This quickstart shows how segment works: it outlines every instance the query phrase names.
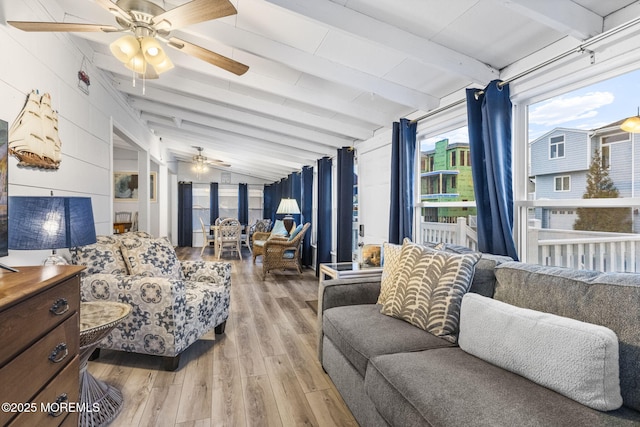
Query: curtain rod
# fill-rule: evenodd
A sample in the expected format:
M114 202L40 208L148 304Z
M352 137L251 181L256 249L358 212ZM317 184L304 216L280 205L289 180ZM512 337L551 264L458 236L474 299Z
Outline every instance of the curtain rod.
M640 16L634 19L593 37L587 40L576 47L566 51L552 58L534 66L498 83L498 87L502 87L513 81L523 77L575 53L582 53L586 51L592 52L586 48L591 45L636 25L640 22ZM448 109L452 108L466 102L465 98L464 98L428 112L424 115L410 121L410 123L416 123ZM476 98L485 92L479 88L475 93Z

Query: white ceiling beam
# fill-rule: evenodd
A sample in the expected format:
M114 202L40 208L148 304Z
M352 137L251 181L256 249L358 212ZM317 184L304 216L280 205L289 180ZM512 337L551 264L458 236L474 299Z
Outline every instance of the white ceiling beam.
M473 58L420 37L414 34L328 0L265 0L281 7L334 28L380 44L406 54L423 63L466 78L475 83L484 84L500 76L498 70Z
M164 104L147 100L143 98L135 98L131 97L131 103L132 107L143 111L141 117L144 121L146 113L158 115L180 121L180 126L176 125L177 128L181 128L182 122L190 122L206 126L212 129L217 129L238 135L242 135L273 144L277 146L282 145L305 151L312 153L319 157L325 155L327 151L335 151L335 147L330 146L303 140L279 133L269 131L262 129L256 128L248 124L243 124L220 119L202 114L189 111L183 110Z
M344 101L324 92L290 84L277 79L255 73L246 73L243 77L242 84L264 92L275 94L281 97L326 110L331 115L336 113L364 121L379 126L387 126L397 118L390 114L363 107L351 102ZM182 91L195 92L201 97L207 97L208 93L220 92L220 89L199 82L195 80L189 80L172 77L170 72L163 75L157 80L159 85L178 87ZM114 72L123 73L128 70L110 55L94 54L94 61L98 67ZM174 58L181 54L170 55Z
M170 102L174 106L188 111L201 112L205 111L208 115L240 123L249 123L253 126L259 127L293 136L298 136L303 139L338 148L352 145L354 139L347 138L334 134L325 133L321 131L302 127L297 125L242 111L237 110L179 94L159 88L147 85L144 97L153 101L164 103ZM140 87L133 88L130 80L118 78L114 81L120 91L137 97L141 95Z
M223 22L214 20L199 24L197 33L189 28L180 31L190 36L185 37L190 41L206 41L207 37L266 59L284 64L293 69L333 82L361 90L366 93L372 93L393 102L417 109L426 110L436 108L439 104L439 98L428 94L362 71L339 64L328 59L317 56L239 28L234 27ZM243 80L237 78L236 83L245 84Z
M603 32L604 26L604 20L601 16L570 0L496 0L501 4L510 8L521 14L545 25L563 34L571 36L579 40L585 40Z
M173 127L171 123L171 119L158 117L151 115L147 113L143 113L141 118L149 122L158 136L164 137L165 133L170 130L174 134L178 134L182 131L204 138L210 147L214 148L221 147L225 148L230 152L240 151L249 154L260 154L264 162L265 156L273 156L273 160L277 163L288 167L303 163L307 164L312 162L323 156L331 153L316 154L292 147L288 147L231 134L204 126L187 122L183 122L183 127L179 129Z
M260 174L261 177L267 177L268 179L281 178L298 169L299 168L284 167L271 164L266 164L258 159L252 157L239 159L232 157L227 157L224 161L232 165L229 167L210 165L213 167L218 167L222 169L252 175ZM190 162L194 149L183 144L188 143L198 143L198 138L179 136L176 137L167 137L168 140L172 147L171 153L175 159Z
M183 79L171 77L170 73L164 74L154 81L147 81L147 87L154 86L167 89L178 88L182 92L196 97L227 105L236 106L244 110L258 112L262 115L268 114L269 116L303 124L306 128L311 127L319 129L331 129L333 133L343 135L352 141L356 139L365 140L373 136L373 131L380 125L372 125L368 128L348 123L332 118L322 117L293 108L258 99L210 85L199 83L194 79ZM119 90L132 86L130 77L123 77L128 70L114 58L108 55L94 54L94 62L96 66L107 71L123 76L115 79L120 82L128 81L127 84L119 84ZM389 126L390 121L382 126ZM367 118L361 118L365 123ZM140 89L135 92L141 94Z

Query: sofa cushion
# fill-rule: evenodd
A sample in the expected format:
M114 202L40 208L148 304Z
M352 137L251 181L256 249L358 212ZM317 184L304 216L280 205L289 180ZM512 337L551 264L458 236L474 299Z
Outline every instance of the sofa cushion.
M497 266L495 273L497 280L495 298L512 305L550 313L604 326L610 329L617 335L619 343L619 361L621 394L625 405L640 411L640 322L640 275L629 273L604 273L592 271L580 271L572 269L556 267L547 267L517 262L508 262Z
M475 294L466 294L463 300L461 309L459 343L461 349L477 357L529 379L592 408L604 411L614 410L623 405L619 387L618 342L616 335L608 328L542 312L521 308Z
M391 290L389 297L382 306L381 313L402 319L422 329L455 343L458 329L460 303L464 294L469 290L474 273L474 268L480 257L480 253L456 254L435 250L409 242L406 238L401 253L401 265L395 285Z
M124 238L120 240L122 252L130 274L154 277L164 277L178 279L182 279L182 273L179 261L173 247L167 238L152 239L138 238Z
M69 249L72 259L72 264L87 266L82 274L96 274L100 273L115 274L127 274L128 272L119 243L96 243L94 244L78 247L73 247Z
M383 271L381 277L381 288L377 303L380 304L384 304L387 300L395 283L401 262L400 261L400 256L402 248L402 245L398 245L389 243L383 243Z
M368 361L372 356L403 351L415 351L433 348L453 346L449 342L437 337L398 319L380 314L380 305L368 304L329 308L323 312L323 332L326 337L331 340L340 351L359 372L364 377Z
M515 426L524 427L605 426L637 426L640 419L640 413L624 408L609 412L596 411L509 371L502 369L454 347L383 355L372 358L367 369L365 379L365 390L379 412L390 425L399 426Z

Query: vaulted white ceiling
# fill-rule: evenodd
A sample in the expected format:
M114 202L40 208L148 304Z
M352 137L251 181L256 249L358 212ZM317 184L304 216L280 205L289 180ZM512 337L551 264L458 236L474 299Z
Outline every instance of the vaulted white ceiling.
M485 86L489 81L500 77L500 70L565 38L579 42L600 33L613 24L607 19L616 14L615 24L640 12L633 0L310 0L230 0L239 12L235 15L189 26L171 34L249 65L250 70L240 77L173 49L167 51L177 68L146 82L144 95L141 83L133 87L131 73L109 52L109 46L121 33L78 33L73 36L87 40L94 51L92 62L106 73L176 158L188 160L196 153L194 146L204 147L204 155L231 164L230 170L270 181L277 180L325 155L335 155L336 149L373 136L374 132L411 113L439 108L443 100L471 86ZM48 0L41 2L56 22L115 24L113 16L91 0ZM187 2L182 0L153 1L167 10ZM32 20L25 16L6 16L13 20Z

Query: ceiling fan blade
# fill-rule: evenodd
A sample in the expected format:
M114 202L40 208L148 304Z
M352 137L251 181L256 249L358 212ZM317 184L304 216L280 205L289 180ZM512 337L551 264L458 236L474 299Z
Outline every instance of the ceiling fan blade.
M243 75L249 68L248 66L199 46L174 37L171 37L169 41L168 45L174 48L224 69L237 75Z
M99 5L111 13L120 17L124 19L128 22L131 22L131 17L128 11L121 8L121 7L109 0L95 0Z
M97 32L101 31L106 32L115 32L120 30L115 27L107 25L92 24L72 23L40 22L20 21L7 21L7 23L14 27L24 31L33 32Z
M195 0L167 11L159 15L155 16L152 20L155 25L162 29L169 30L174 30L189 25L231 15L236 14L238 10L227 0ZM110 0L101 0L105 2Z

